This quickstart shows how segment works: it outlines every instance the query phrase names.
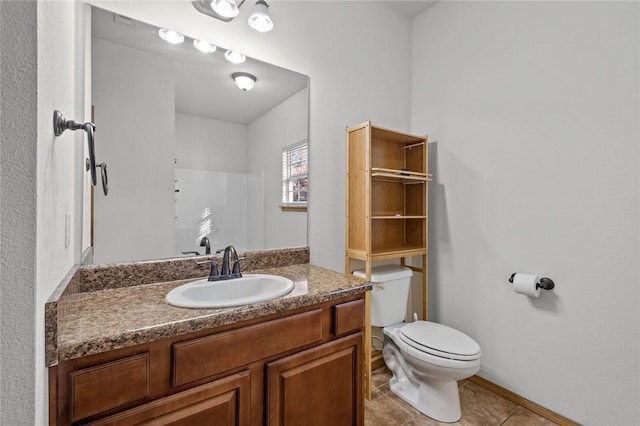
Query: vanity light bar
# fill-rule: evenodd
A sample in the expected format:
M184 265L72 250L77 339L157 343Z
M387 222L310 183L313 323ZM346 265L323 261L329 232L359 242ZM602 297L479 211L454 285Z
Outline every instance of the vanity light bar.
M185 36L174 31L162 28L158 30L159 37L171 44L180 44L184 42ZM202 53L212 53L217 50L217 46L205 40L197 39L193 39L193 46ZM240 52L232 50L226 50L224 56L230 62L234 64L240 64L246 62L246 55Z

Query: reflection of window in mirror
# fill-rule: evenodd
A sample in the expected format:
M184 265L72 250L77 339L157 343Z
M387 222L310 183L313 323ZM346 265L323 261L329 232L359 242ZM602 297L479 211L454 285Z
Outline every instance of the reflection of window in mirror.
M308 181L308 142L305 140L284 148L282 152L282 203L280 207L284 211L307 211Z

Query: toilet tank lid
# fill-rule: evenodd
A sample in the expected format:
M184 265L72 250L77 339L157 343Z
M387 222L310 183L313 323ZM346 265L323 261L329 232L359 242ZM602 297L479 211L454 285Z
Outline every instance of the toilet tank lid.
M372 268L371 275L371 282L384 282L411 277L412 275L412 270L404 266L396 264L392 264L388 265L383 265ZM366 278L365 270L357 270L352 273L359 278Z

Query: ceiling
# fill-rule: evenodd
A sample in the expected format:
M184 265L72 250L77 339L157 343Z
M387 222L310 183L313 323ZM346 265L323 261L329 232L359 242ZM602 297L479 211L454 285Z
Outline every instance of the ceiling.
M171 45L158 37L158 28L92 6L92 36L96 38L167 57L174 59L176 75L175 90L176 111L235 123L248 124L308 85L308 76L250 58L244 64L234 65L224 59L224 49L218 48L216 52L204 55L193 47L193 40L188 38L181 45ZM247 72L257 76L256 86L248 92L242 92L235 84L231 77L233 72Z

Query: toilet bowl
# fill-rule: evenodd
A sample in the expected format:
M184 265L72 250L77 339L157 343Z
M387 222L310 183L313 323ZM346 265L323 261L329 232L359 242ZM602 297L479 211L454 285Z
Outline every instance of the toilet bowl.
M442 422L455 422L461 418L461 411L457 381L470 377L480 369L481 348L474 340L455 329L436 323L425 321L417 321L409 324L397 324L384 328L385 341L383 356L385 363L393 374L389 384L392 392L429 417Z
M450 327L433 322L425 321L404 322L412 272L408 268L398 265L386 265L378 268L372 268L371 280L374 284L372 295L372 326L383 327L384 336L383 359L393 375L389 383L391 391L421 412L432 418L441 422L457 422L461 417L460 402L457 381L470 377L480 369L481 349L477 342L463 333ZM355 271L355 275L364 276L364 271Z

